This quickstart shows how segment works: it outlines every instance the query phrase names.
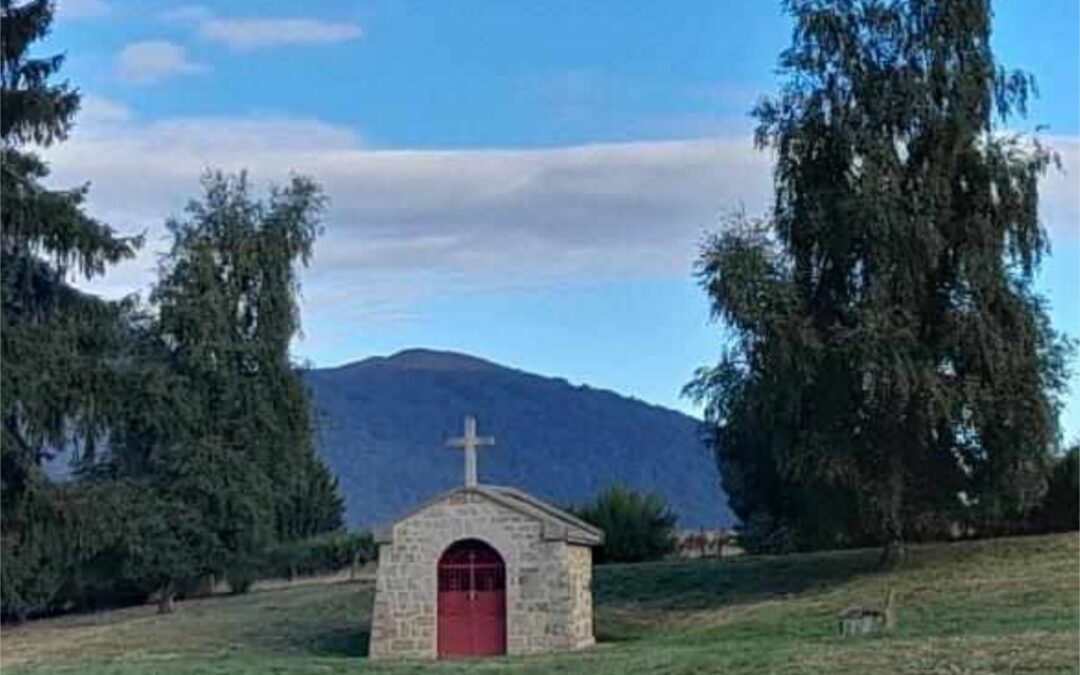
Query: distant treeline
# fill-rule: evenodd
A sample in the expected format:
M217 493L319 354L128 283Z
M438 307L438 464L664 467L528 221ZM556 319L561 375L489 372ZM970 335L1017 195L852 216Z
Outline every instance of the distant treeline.
M912 521L906 528L906 540L913 542L928 542L1069 531L1080 529L1080 478L1078 474L1078 448L1074 446L1062 456L1050 459L1045 486L1039 499L1022 513L1009 516L998 514L991 516L977 503L960 503ZM773 554L836 548L870 547L880 542L873 529L859 529L858 522L851 514L835 513L833 523L813 523L801 518L779 519L758 512L737 528L737 544L747 552ZM844 528L837 528L836 523L844 523ZM816 509L812 513L822 513Z
M49 31L53 6L46 0L18 3L2 0L2 11L2 231L0 235L0 392L0 471L2 487L0 611L10 619L75 608L143 601L153 592L167 611L176 595L206 576L228 577L244 588L270 549L342 528L342 505L336 482L315 455L307 397L287 349L298 328L296 266L308 263L325 200L317 184L298 176L263 200L254 199L246 177L207 173L202 198L189 204L183 217L167 222L173 245L159 260L157 281L145 302L134 296L114 303L80 291L67 280L100 276L114 263L133 258L142 244L140 237L122 237L83 211L87 187L59 191L44 186L48 168L31 149L65 140L80 104L79 92L65 82L53 83L63 57L32 57L32 45ZM74 478L60 485L47 480L40 465L53 451L74 446L78 457Z

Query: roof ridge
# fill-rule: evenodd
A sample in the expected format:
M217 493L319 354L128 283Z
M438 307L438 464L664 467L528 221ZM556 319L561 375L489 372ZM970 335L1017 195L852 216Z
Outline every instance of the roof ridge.
M407 519L433 505L456 494L473 492L500 503L505 507L518 511L531 517L559 525L563 532L558 538L594 546L602 544L604 539L604 531L563 510L519 489L499 486L481 484L476 486L461 486L434 496L418 505L391 523L377 529L375 535L376 543L389 543L392 539L392 532L395 524ZM578 531L578 535L572 539L571 528Z
M543 500L520 489L506 486L482 485L480 487L492 489L496 491L519 499L549 514L565 521L588 532L603 535L603 530L579 518L568 511Z

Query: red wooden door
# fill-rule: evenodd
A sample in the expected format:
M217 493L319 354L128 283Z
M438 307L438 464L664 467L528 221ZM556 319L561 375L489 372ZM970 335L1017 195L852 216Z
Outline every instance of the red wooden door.
M439 658L494 655L505 654L506 633L505 566L497 551L479 540L462 540L449 547L438 562L438 605L437 646Z

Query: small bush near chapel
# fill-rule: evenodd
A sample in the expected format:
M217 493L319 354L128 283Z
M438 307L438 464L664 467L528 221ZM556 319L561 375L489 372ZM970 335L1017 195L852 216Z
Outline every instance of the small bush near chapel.
M594 501L572 511L575 515L604 531L605 537L604 544L594 551L595 562L637 562L661 559L674 550L676 542L675 533L676 519L662 498L655 494L637 492L620 485L612 485L599 494Z
M375 560L377 553L371 533L366 531L359 532L335 532L277 546L268 551L261 576L290 579L294 578L335 572L351 566L361 566Z

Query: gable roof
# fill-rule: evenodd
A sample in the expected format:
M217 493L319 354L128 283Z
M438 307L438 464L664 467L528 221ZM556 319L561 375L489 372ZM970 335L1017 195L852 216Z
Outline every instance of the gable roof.
M412 509L392 524L375 532L376 543L388 543L392 541L393 525L407 519L433 505L459 494L477 494L505 507L539 521L542 526L541 535L544 540L561 540L570 543L593 547L602 544L604 539L604 532L564 510L515 488L487 485L479 485L471 487L461 487L441 494Z

